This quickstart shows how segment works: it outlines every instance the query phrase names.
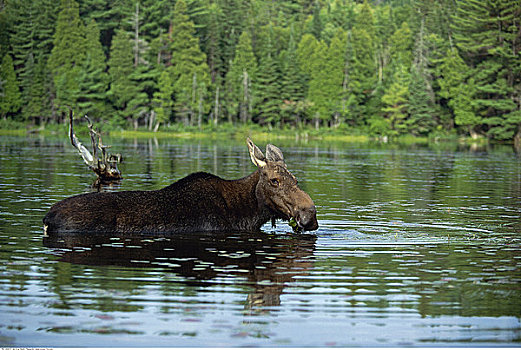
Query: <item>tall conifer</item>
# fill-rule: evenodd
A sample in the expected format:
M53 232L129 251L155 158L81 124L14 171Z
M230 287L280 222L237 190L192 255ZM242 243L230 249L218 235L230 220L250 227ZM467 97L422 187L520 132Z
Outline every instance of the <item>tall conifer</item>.
M255 82L258 68L256 58L253 53L251 38L248 32L244 31L241 35L237 45L234 59L226 76L228 87L227 107L230 113L239 115L239 118L242 123L250 122L252 117L253 101L253 83Z
M4 119L8 113L17 112L21 106L22 101L20 92L13 65L13 61L10 55L6 54L3 58L0 65L0 114Z
M106 72L106 59L100 41L100 32L96 22L92 19L85 28L86 50L85 60L82 64L82 72L80 78L80 95L78 98L78 105L82 114L86 114L95 119L106 118L107 109L106 106L107 102L106 93L108 90L108 76Z
M188 18L185 0L179 0L175 6L171 34L173 40L170 47L172 54L171 62L173 67L172 71L174 84L174 92L175 96L174 109L176 116L186 124L194 124L195 120L199 118L202 111L200 107L207 108L207 104L201 105L205 98L210 83L208 66L206 62L206 56L200 49L199 42L195 34L195 30L194 23Z

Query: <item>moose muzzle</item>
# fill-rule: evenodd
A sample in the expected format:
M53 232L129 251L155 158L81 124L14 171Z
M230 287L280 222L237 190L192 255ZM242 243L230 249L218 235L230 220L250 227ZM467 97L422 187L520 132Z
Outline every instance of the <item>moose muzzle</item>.
M295 219L299 227L307 231L312 231L318 229L318 224L316 216L316 208L314 205L308 208L299 210L296 214Z

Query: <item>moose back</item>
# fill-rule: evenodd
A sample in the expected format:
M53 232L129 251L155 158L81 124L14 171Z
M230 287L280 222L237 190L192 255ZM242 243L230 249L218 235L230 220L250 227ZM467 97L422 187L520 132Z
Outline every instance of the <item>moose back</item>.
M211 174L201 172L192 174L162 189L153 191L132 191L88 193L67 198L53 205L43 220L45 234L74 232L97 233L103 232L134 233L175 233L221 231L232 231L251 232L258 231L262 225L271 220L281 219L286 220L294 219L300 230L316 230L318 226L315 206L310 196L299 188L295 177L287 169L281 150L269 143L266 148L266 156L248 137L247 142L252 162L257 166L257 170L246 177L236 180L225 180Z

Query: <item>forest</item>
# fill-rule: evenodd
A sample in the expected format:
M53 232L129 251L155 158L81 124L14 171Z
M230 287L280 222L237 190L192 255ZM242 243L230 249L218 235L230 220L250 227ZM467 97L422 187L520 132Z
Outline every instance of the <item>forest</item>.
M223 125L257 125L271 129L290 128L333 128L346 133L361 133L378 136L453 134L521 142L521 0L199 0L121 0L115 1L81 0L0 0L0 118L40 126L67 122L67 110L72 107L76 116L87 115L93 120L113 128L145 128L156 131L174 125L197 127Z

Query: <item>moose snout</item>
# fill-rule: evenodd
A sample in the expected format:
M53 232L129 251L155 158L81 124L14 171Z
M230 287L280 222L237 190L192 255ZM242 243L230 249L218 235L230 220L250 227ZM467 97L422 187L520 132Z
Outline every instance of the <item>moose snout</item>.
M318 228L318 223L316 217L316 208L317 207L313 206L299 211L297 215L296 216L296 220L298 225L305 230L310 231L319 229Z

